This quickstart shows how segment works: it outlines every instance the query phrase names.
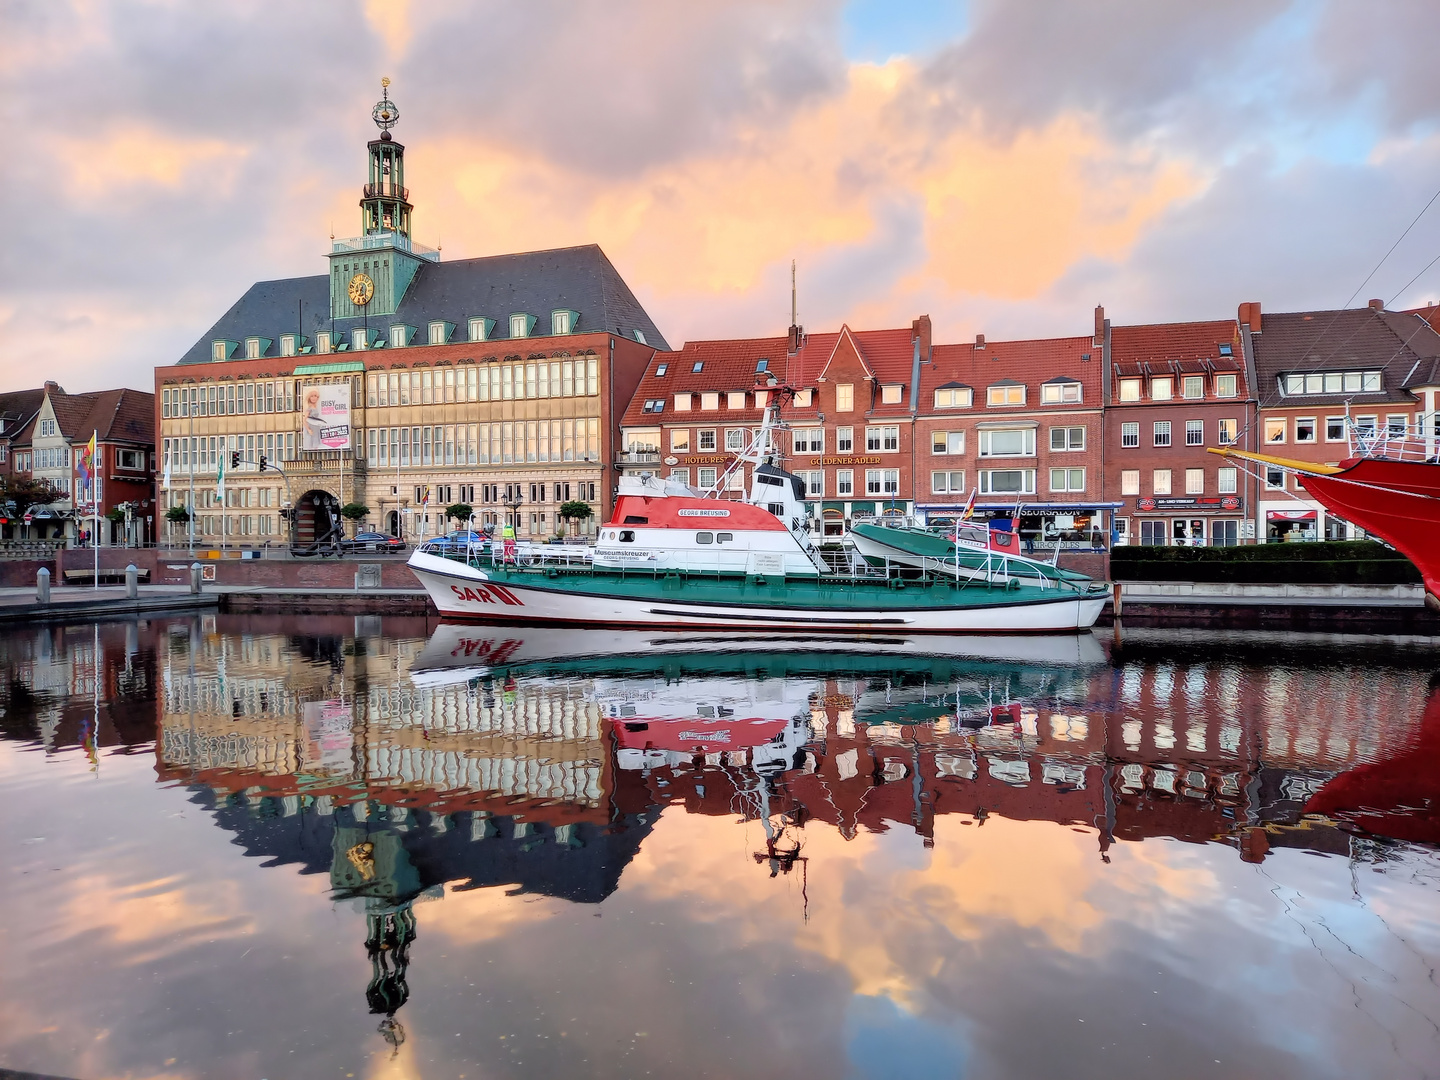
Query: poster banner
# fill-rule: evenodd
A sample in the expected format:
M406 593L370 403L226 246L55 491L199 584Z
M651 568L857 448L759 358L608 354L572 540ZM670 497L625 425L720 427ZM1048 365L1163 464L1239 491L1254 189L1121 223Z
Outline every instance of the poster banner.
M351 445L350 400L351 391L348 383L303 386L301 395L304 415L302 449L306 451L349 450Z

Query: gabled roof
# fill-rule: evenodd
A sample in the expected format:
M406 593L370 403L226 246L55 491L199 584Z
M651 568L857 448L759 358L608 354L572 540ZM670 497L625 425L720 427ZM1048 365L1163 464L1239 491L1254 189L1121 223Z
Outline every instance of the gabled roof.
M3 435L14 436L34 416L44 398L44 388L37 388L0 393L0 420L4 421Z
M1243 383L1242 346L1238 321L1222 320L1124 326L1113 326L1111 330L1111 358L1116 376L1201 374L1212 371L1237 374ZM1223 355L1221 346L1228 346L1230 355Z
M1100 351L1088 336L991 342L979 346L968 343L936 345L932 349L933 363L921 365L921 413L933 407L933 391L957 386L1038 385L1047 382L1081 382L1086 406L1099 406L1101 393Z
M1436 359L1440 357L1440 336L1424 318L1413 314L1375 310L1368 308L1265 314L1262 333L1253 337L1260 404L1305 406L1340 403L1346 400L1362 403L1409 402L1413 397L1403 388L1423 384L1414 380L1430 376ZM1381 370L1382 392L1314 395L1281 395L1279 379L1282 375L1353 370Z
M808 334L797 352L790 356L786 336L687 342L678 352L658 353L651 361L620 423L628 428L675 421L673 398L676 393L722 392L761 389L768 374L799 389L816 389L821 372L829 368L843 335L848 334L864 366L876 383L909 383L913 357L913 332L910 328L852 331L846 326L839 331ZM762 415L748 392L745 410L677 414L692 423L758 422ZM909 404L869 406L868 395L857 386L855 400L857 422L885 415L908 416ZM822 411L818 394L810 407L786 406L786 419L808 419ZM660 414L644 412L644 401L660 399L666 403ZM756 366L759 359L769 359L768 371L756 374ZM667 364L666 375L656 376L656 368ZM696 361L704 362L701 372L691 370Z
M493 339L508 340L508 316L521 311L539 318L537 329L548 331L548 315L555 310L573 310L580 314L573 331L610 332L633 339L639 329L650 346L668 350L665 339L598 244L438 263L422 262L395 315L336 320L329 319L329 278L325 275L256 282L177 362L183 364L211 362L211 343L219 339L243 342L246 337L268 338L273 342L267 355L278 355L279 338L298 329L313 346L316 332L331 330L345 340L353 329L367 325L373 330L400 323L424 329L431 321L446 321L456 325L455 339L463 340L471 317L484 316L495 320Z
M62 436L73 444L87 442L93 433L99 442L116 442L147 446L154 446L154 394L126 388L91 393L69 394L58 388L36 391L48 400ZM40 411L38 407L23 427L15 432L12 441L15 445L29 445L33 440L35 423Z

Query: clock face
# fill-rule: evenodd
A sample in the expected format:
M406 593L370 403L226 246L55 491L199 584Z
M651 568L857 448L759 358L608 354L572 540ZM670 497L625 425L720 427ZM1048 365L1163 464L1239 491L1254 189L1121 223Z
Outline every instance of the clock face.
M349 281L348 293L350 300L357 306L364 306L370 302L374 292L374 284L371 278L365 273L358 273Z

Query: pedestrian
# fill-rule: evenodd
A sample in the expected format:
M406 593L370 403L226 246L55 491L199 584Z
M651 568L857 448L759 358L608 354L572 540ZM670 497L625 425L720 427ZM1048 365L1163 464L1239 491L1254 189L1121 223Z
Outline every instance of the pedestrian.
M516 563L515 533L513 526L507 523L504 527L502 532L503 548L502 561L506 563Z

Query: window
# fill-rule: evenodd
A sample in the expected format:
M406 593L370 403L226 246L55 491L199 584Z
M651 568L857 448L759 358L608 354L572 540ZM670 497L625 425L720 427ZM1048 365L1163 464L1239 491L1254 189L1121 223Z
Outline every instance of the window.
M1190 495L1199 495L1204 493L1205 487L1205 470L1201 468L1186 468L1185 473L1185 494Z
M899 493L899 469L867 469L866 474L866 495L894 495Z
M1067 382L1055 383L1043 384L1041 388L1042 395L1041 400L1043 404L1080 403L1082 399L1082 384L1078 382Z
M1084 451L1086 442L1086 428L1081 425L1071 427L1054 427L1050 429L1050 450L1055 451Z
M836 395L836 401L835 408L837 412L849 412L854 410L854 389L853 384L837 384L835 389Z
M979 453L981 457L1024 456L1033 456L1035 452L1035 428L982 429L979 433Z
M1085 471L1082 467L1075 469L1050 469L1050 492L1083 492L1085 487Z
M1139 428L1140 426L1138 422L1126 422L1121 424L1121 444L1122 448L1135 448L1139 446Z
M1372 415L1356 416L1354 420L1355 434L1359 437L1373 438L1376 432L1377 417Z
M1346 418L1342 416L1328 416L1326 420L1326 442L1346 442Z
M524 338L529 336L533 321L529 315L520 313L510 315L510 338Z
M824 428L797 428L792 430L792 438L793 452L797 454L822 454L824 449Z
M952 432L934 431L932 435L932 455L944 455L951 454L956 455L964 453L964 432Z
M961 471L936 471L931 473L931 490L933 494L966 494L965 479L965 473Z
M245 354L247 359L257 359L261 357L262 351L260 338L252 338L245 339Z
M664 401L660 399L646 399L643 404L642 408L642 412L651 413L659 413L663 412Z
M551 313L551 331L552 335L568 334L572 331L573 313L567 310L558 310Z
M695 361L692 365L692 373L699 373L703 371L704 361L700 360L701 361Z
M934 404L936 408L969 408L973 403L973 390L967 387L952 387L937 389L934 393Z
M469 340L473 342L487 341L491 321L483 317L473 317L468 320L468 328Z
M884 384L881 389L881 404L898 404L902 401L903 384Z
M352 349L359 351L365 350L368 345L368 331L364 328L351 330L351 345Z
M1152 478L1152 492L1157 495L1171 495L1171 469L1158 469L1153 471Z
M427 340L430 345L444 344L448 337L448 328L446 323L442 321L431 321L428 325L428 333Z
M1222 467L1217 470L1217 490L1219 494L1235 494L1238 489L1238 469L1233 467Z
M730 452L739 453L744 451L746 444L747 429L725 429L725 449Z
M396 348L404 347L408 342L408 327L402 325L390 326L389 343L391 347Z
M1174 395L1174 378L1169 376L1151 378L1151 398L1156 401L1171 400Z
M690 468L674 468L670 470L669 478L680 483L688 486L690 482ZM559 501L567 501L563 499Z
M853 470L837 470L836 477L836 496L850 496L854 494L854 475Z
M733 391L727 393L727 409L734 410L744 410L746 406L746 393L743 391Z
M1155 421L1153 425L1153 445L1157 447L1171 446L1171 423L1168 421Z
M212 342L212 360L224 360L228 358L228 342L222 340Z
M809 408L812 404L813 390L809 389L795 391L794 400L794 406L801 408Z
M632 331L635 340L642 345L647 345L648 343L643 330L637 328Z
M1409 417L1403 414L1391 414L1386 417L1387 435L1392 438L1404 438L1407 434L1409 423Z
M1224 398L1237 396L1237 377L1233 374L1216 374L1215 379L1215 396Z
M714 411L719 409L719 396L718 392L705 392L700 394L700 407L702 411Z
M717 446L715 429L702 429L697 432L698 440L697 444L700 452L714 452Z
M1284 417L1267 418L1264 423L1264 438L1266 444L1282 444L1286 442L1286 431L1287 421Z
M1218 440L1221 445L1233 445L1238 439L1238 420L1231 418L1218 420Z
M887 426L883 427L867 427L866 432L866 448L868 452L892 452L898 450L898 426Z
M1123 402L1137 402L1141 400L1142 379L1137 378L1125 378L1120 380L1119 395L1119 400Z
M676 412L686 412L691 411L692 401L692 395L688 393L678 393L673 396Z
M1018 470L980 470L978 489L980 494L1021 495L1035 493L1035 479L1036 471L1032 469L1020 469Z
M1265 486L1267 490L1283 490L1285 474L1283 469L1271 466L1266 466Z
M854 440L853 427L841 427L836 429L836 447L837 453L849 453L853 452Z
M769 358L761 358L757 360L755 370L756 373L766 373L768 369Z
M1295 443L1314 443L1317 439L1316 418L1295 418Z
M1381 371L1362 371L1310 373L1281 376L1279 381L1283 393L1288 396L1307 394L1378 393L1383 391Z
M1204 377L1200 375L1186 375L1182 381L1182 396L1186 399L1200 399L1204 397Z
M281 335L280 344L280 355L283 357L295 357L297 348L297 342L296 335Z
M664 377L668 370L668 363L661 363L656 366L655 375L657 377Z
M1126 470L1121 472L1121 495L1138 495L1140 491L1140 470Z
M325 331L321 331L316 334L316 352L323 354L331 353L333 348L331 332Z
M811 470L797 473L804 482L806 491L805 498L822 498L824 493L824 470Z
M1203 420L1187 420L1185 442L1186 446L1196 446L1203 445L1205 441Z
M684 452L688 452L690 448L690 433L688 429L671 429L670 434L670 449L673 451Z
M1001 406L1024 405L1026 398L1026 386L1019 384L1000 384L987 388L987 401L989 406Z

